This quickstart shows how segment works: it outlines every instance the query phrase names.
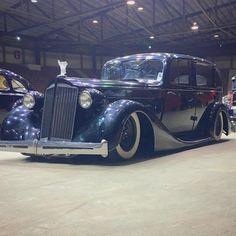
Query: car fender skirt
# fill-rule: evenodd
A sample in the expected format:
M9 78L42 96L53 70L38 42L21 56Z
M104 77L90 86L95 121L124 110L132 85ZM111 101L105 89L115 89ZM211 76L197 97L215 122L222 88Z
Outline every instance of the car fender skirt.
M3 122L1 128L1 140L28 140L39 139L40 133L40 125L41 119L38 113L34 112L33 110L29 110L27 109L23 106L18 106L17 108L13 109Z

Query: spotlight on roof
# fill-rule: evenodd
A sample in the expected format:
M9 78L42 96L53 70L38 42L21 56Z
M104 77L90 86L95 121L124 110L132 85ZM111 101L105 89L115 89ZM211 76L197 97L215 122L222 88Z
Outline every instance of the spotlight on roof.
M141 12L145 9L142 7L138 7L138 11Z
M37 0L31 0L32 3L37 3L39 1Z
M94 24L98 24L98 20L93 20L92 23Z
M152 35L148 38L152 39L156 38Z
M20 36L16 36L16 40L19 41L21 40L21 37Z
M199 27L197 23L198 22L193 22L193 26L192 24L191 29L193 31L198 31Z
M126 4L127 2L127 5L134 5L135 3L135 1L133 0L127 0Z

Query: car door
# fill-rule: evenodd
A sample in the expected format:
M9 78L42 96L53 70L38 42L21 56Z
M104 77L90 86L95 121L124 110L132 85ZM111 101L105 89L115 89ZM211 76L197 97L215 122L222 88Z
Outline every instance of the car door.
M176 58L177 59L172 59L168 66L169 68L167 74L167 79L164 106L164 110L162 118L162 123L168 128L170 132L175 134L188 132L192 131L193 127L193 122L195 115L195 108L194 95L192 85L192 60L188 59L184 59Z
M201 61L195 61L194 66L195 74L196 74L195 78L196 88L194 94L195 92L196 110L196 118L194 124L194 128L196 128L201 118L207 107L210 103L214 102L216 98L218 95L216 89L216 83L214 85L214 81L216 82L217 78L215 79L214 80L215 73L215 69L211 63L209 63Z

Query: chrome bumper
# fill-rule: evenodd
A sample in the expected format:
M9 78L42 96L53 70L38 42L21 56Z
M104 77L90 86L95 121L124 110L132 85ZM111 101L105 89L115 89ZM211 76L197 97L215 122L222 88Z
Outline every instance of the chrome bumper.
M31 140L27 141L0 141L0 151L14 152L18 152L27 154L36 155L100 155L104 157L108 157L108 144L106 140L102 140L101 143L90 143L76 142L58 141L36 140Z

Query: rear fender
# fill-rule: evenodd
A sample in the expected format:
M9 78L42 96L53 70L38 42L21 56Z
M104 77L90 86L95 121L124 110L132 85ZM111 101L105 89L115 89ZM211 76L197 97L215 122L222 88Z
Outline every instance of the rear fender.
M40 128L41 118L40 114L32 110L26 109L23 105L17 107L10 112L3 122L1 128L1 140L26 140L39 139L40 135Z
M222 112L223 120L223 129L225 134L228 135L230 134L230 121L229 116L227 111L227 107L224 104L216 102L212 107L212 108L210 112L209 120L209 124L210 130L213 130L214 128L214 124L216 117L217 114L219 110Z

